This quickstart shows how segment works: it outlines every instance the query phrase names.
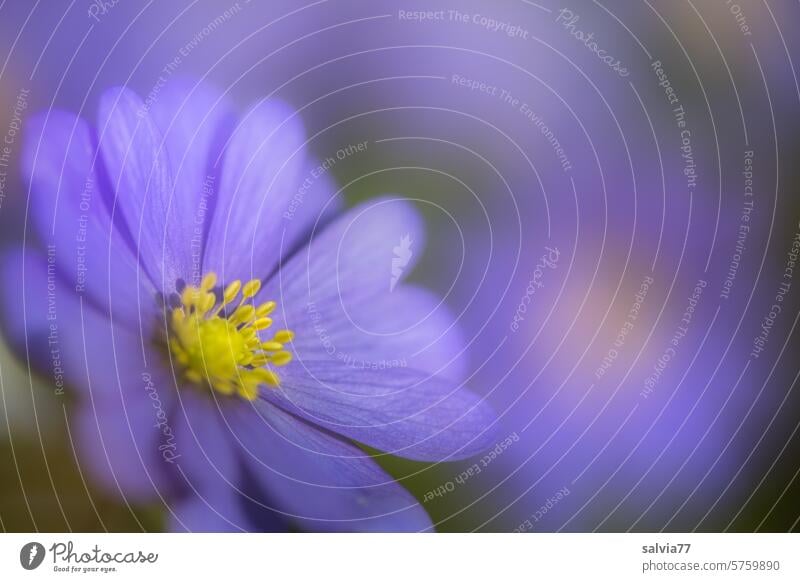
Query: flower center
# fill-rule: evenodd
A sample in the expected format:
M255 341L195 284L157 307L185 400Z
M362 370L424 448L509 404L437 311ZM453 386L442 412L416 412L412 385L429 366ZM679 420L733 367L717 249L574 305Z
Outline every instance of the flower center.
M258 333L270 327L273 322L269 316L276 307L275 301L268 301L255 307L250 300L260 291L261 282L255 279L243 284L238 280L226 286L219 301L213 290L217 282L216 274L210 272L202 280L199 287L187 286L181 293L181 305L171 310L169 345L172 354L181 367L184 378L193 383L207 386L224 395L237 395L249 401L255 400L261 385L278 387L280 380L273 368L284 366L292 360L292 354L285 349L285 344L292 341L294 334L288 330L277 331L269 341L262 341ZM237 306L231 305L240 297Z

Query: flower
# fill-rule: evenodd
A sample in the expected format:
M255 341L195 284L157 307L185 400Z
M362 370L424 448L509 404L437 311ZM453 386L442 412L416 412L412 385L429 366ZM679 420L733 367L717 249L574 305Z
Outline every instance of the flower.
M390 195L341 213L327 163L317 163L307 153L305 133L294 110L271 99L260 102L237 120L227 96L207 86L176 78L145 102L127 88L109 89L101 98L96 129L72 113L49 111L30 119L22 169L30 185L29 218L41 251L28 244L4 252L1 269L11 292L3 311L6 331L18 349L52 382L57 396L65 383L77 392L68 427L81 464L97 481L131 501L163 500L173 530L266 530L292 525L303 529L404 531L432 529L430 519L416 500L355 443L410 459L436 462L470 457L492 443L493 411L476 395L462 389L464 344L453 317L436 296L418 287L390 282L411 272L424 244L424 226L412 203ZM393 248L405 237L414 241L402 273L393 275Z

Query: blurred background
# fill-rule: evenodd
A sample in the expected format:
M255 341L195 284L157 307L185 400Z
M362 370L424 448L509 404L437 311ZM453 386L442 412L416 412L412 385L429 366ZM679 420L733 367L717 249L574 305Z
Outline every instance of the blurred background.
M795 65L800 59L800 5L787 1L583 1L560 5L551 1L327 0L33 1L13 0L0 3L0 129L6 148L0 169L0 244L38 244L29 227L28 189L18 174L26 118L39 109L59 108L95 119L99 95L111 85L128 85L144 97L179 75L206 79L226 89L242 106L268 95L285 100L301 112L313 152L322 160L355 143L368 147L337 161L331 170L349 205L388 192L416 200L427 221L429 244L412 280L437 291L457 314L469 340L470 389L487 398L499 413L498 446L481 459L434 465L382 459L382 464L418 497L440 531L796 531L800 528L800 414L798 338L800 283L794 270L800 221L797 160L800 93ZM164 527L161 509L125 503L84 477L66 431L71 398L4 343L0 351L0 528L6 531L158 531ZM768 317L768 340L757 344Z

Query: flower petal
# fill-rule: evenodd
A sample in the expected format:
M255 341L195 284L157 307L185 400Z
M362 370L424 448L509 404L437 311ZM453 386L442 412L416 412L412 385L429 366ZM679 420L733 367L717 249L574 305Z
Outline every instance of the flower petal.
M412 459L427 461L448 461L462 459L482 452L493 444L495 415L489 406L478 396L438 377L432 377L414 370L399 368L392 370L356 370L338 363L324 362L303 362L305 370L301 373L295 368L282 375L281 386L276 390L264 390L263 397L288 411L330 430L385 452Z
M303 180L301 175L305 162L303 149L304 130L297 115L288 107L276 101L262 101L242 118L225 150L217 205L208 235L204 264L205 271L214 271L224 280L259 278L265 277L280 260L279 251L284 227L284 217Z
M47 260L39 251L26 251L20 247L4 251L0 260L0 276L4 282L4 300L0 303L4 332L11 346L21 358L29 361L30 365L44 373L49 373L52 366L51 349L49 344L51 333L50 323L56 325L52 335L58 339L58 322L49 320L57 306L56 297L64 297L62 311L69 319L66 324L76 321L75 315L79 310L77 296L68 291L66 284L53 270L52 285L48 291ZM48 305L48 294L53 303Z
M209 491L190 495L170 506L169 525L169 531L182 532L226 533L231 532L253 531L250 521L242 510L240 495L234 488L217 488Z
M188 278L191 274L192 221L179 214L179 209L173 200L175 193L173 177L163 137L141 100L130 89L116 88L105 92L101 99L99 119L100 149L108 171L110 181L117 194L116 203L134 239L140 261L157 288L165 292L174 291L176 280Z
M355 447L267 404L261 403L258 415L252 408L240 407L232 411L230 423L246 450L249 468L278 508L306 529L341 531L421 531L431 528L430 520L417 501L364 453Z
M178 76L171 79L155 100L150 109L152 117L164 137L166 148L175 173L175 193L172 204L174 214L192 225L191 254L192 258L192 284L198 285L201 275L204 244L216 201L221 171L220 159L223 146L230 136L235 118L230 100L215 87L205 83Z
M171 376L161 368L156 357L145 360L142 337L127 327L113 324L111 320L88 303L84 305L42 255L17 249L9 252L2 258L3 276L8 277L9 295L3 303L6 328L16 349L43 373L56 398L62 398L66 387L76 389L79 397L78 409L71 424L71 432L82 462L96 479L111 491L134 499L153 498L166 484L166 473L159 447L161 438L158 424L158 409L169 409L174 391ZM159 406L155 408L146 377L158 388ZM147 331L144 340L149 343L151 339Z
M126 331L112 328L108 319L88 322L84 314L85 327L70 341L64 340L62 363L69 386L79 387L82 396L73 431L81 460L88 465L96 478L111 491L119 490L125 498L152 499L169 493L169 471L173 463L170 453L173 440L171 418L176 389L172 374L160 365L157 354L143 355L141 339ZM84 349L68 347L73 342Z
M212 398L201 395L192 390L183 390L174 412L175 432L174 452L175 456L175 465L179 473L176 477L186 489L202 496L219 489L236 489L240 479L239 467L232 444L233 438L216 409L218 405Z
M355 313L368 301L384 293L390 293L412 269L421 255L424 244L424 223L412 203L398 198L385 197L359 205L313 236L306 247L294 255L264 287L259 297L271 300L277 300L287 321L301 321L308 317L308 311L316 305L331 305L339 300L345 313Z
M0 261L7 295L2 304L4 324L13 346L52 380L57 394L61 392L64 381L86 395L91 388L98 392L117 390L118 377L139 376L146 367L143 346L150 343L153 337L154 311L143 318L135 330L131 326L115 325L107 315L99 311L90 302L83 302L55 268L55 256L50 254L46 257L37 251L18 248L6 251Z
M296 335L290 347L295 359L290 366L301 366L304 361L333 361L355 369L382 369L410 368L445 377L459 383L466 377L466 343L452 313L435 294L421 288L403 285L391 292L385 291L368 301L362 301L358 309L348 313L338 298L326 302L309 305L305 309L276 313L275 329L291 329ZM264 333L270 335L271 328Z
M225 424L225 420L221 415L222 407L230 406L230 402L224 401L219 402L190 390L184 390L176 411L175 467L184 498L170 508L173 512L170 517L171 531L281 531L286 529L285 521L260 506L247 486L247 475L242 473L236 437Z
M299 251L315 231L321 231L341 213L343 204L334 180L329 170L318 162L306 156L304 169L294 191L295 193L282 213L282 223L278 231L282 231L279 241L280 254L280 262ZM263 279L270 272L259 272Z
M136 259L118 225L112 226L106 185L98 168L99 161L93 135L87 124L73 114L51 110L48 114L38 114L31 119L23 151L23 172L31 187L32 218L43 243L54 248L57 269L74 288L77 294L86 296L104 312L112 310L115 316L129 323L136 323L139 298L153 298L155 291L147 278L141 276Z
M159 401L150 400L141 376L119 380L127 383L116 392L108 390L101 394L94 394L80 405L71 416L71 432L76 448L80 467L108 491L130 501L147 501L165 497L171 493L168 462L159 449L164 445L163 435L159 427L159 411L169 406L171 398L163 392L158 393ZM153 375L153 382L157 385L166 380Z

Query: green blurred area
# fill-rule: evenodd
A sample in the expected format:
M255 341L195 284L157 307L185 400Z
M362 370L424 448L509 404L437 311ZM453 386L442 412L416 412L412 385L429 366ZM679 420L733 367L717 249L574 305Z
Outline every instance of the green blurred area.
M100 490L83 475L73 449L67 419L68 401L62 396L57 396L45 386L46 382L35 375L30 377L24 365L10 353L4 343L0 342L0 476L0 528L7 532L40 532L161 531L163 520L160 509L152 507L133 507L114 499Z

